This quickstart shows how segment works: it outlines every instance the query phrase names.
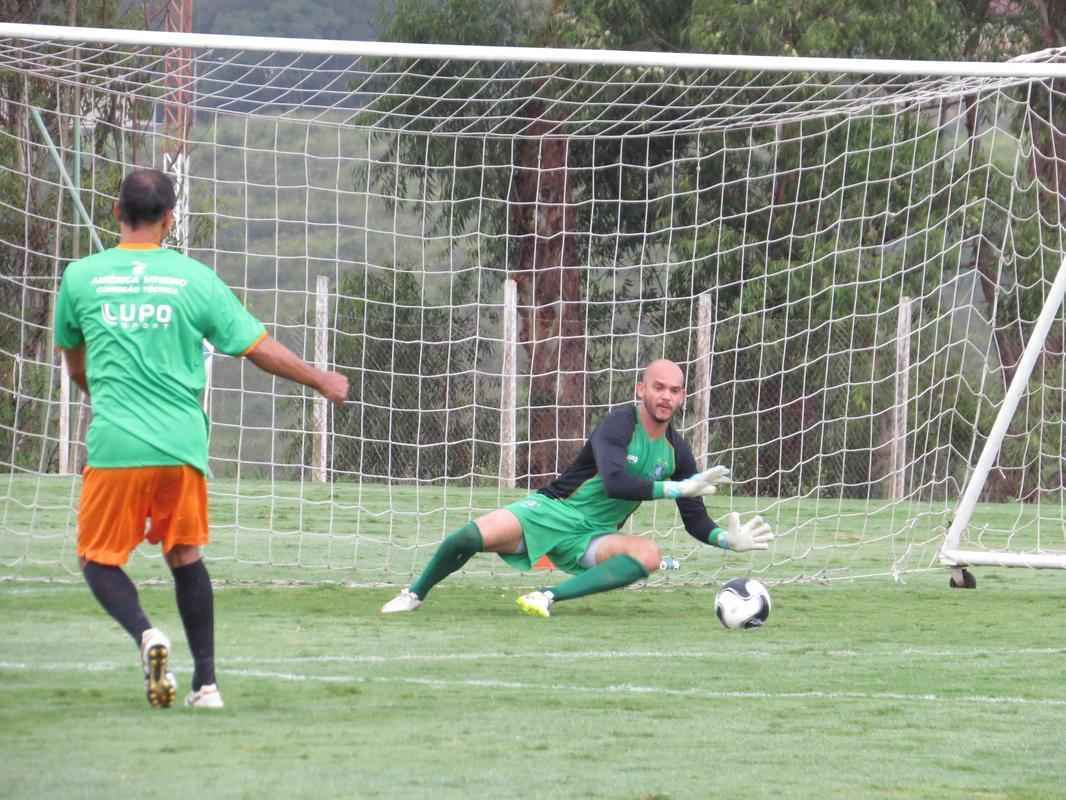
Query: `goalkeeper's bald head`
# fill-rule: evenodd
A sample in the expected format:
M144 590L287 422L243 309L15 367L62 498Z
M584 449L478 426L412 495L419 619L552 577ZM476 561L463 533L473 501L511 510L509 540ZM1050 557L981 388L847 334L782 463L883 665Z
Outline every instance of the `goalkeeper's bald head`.
M653 361L646 366L642 376L641 383L647 384L659 380L669 384L684 386L684 374L680 367L674 362L668 359L662 358Z
M636 387L637 397L643 405L648 423L652 426L649 431L663 429L684 401L684 376L679 366L668 359L657 359L649 364L645 369L641 380Z

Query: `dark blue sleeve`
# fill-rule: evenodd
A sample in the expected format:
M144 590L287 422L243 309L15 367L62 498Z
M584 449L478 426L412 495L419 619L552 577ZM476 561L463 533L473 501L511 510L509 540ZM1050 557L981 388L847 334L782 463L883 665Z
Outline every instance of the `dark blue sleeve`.
M654 499L654 482L632 476L626 469L626 456L636 423L637 415L633 409L624 407L611 412L593 432L590 439L597 470L603 482L605 491L610 498L641 501Z
M710 532L719 526L708 516L702 497L676 498L676 503L687 532L696 539L706 544L710 544ZM679 482L697 473L695 460L689 445L679 436L674 436L672 441L675 451L675 470L671 479Z

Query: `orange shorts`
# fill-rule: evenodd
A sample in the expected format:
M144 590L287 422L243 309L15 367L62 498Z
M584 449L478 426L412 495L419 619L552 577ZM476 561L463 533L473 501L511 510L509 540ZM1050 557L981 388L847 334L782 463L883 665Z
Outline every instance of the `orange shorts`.
M204 546L208 541L207 490L204 475L193 467L183 465L133 468L85 468L78 518L78 556L100 564L118 566L125 564L131 552L144 540L162 545L165 554L177 545Z

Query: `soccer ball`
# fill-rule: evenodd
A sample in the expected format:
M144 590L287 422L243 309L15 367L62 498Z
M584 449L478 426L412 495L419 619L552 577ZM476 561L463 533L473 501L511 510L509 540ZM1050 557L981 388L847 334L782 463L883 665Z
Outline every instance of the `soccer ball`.
M724 584L717 594L715 601L715 612L722 625L728 629L738 629L759 627L765 624L771 610L771 600L769 592L760 581L750 578L736 578Z

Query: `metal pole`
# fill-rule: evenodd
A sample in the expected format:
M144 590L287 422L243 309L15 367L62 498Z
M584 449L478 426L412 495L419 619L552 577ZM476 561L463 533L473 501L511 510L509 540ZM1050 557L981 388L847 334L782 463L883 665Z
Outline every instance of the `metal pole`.
M710 398L711 344L712 303L709 293L699 295L698 302L696 376L694 390L696 397L696 425L693 437L693 453L700 468L706 468L708 463Z
M906 443L908 419L909 389L908 377L910 362L909 356L911 324L911 297L903 296L900 300L898 311L896 349L895 400L893 414L893 425L891 445L892 459L892 499L902 500L906 494Z
M944 563L967 563L953 553L959 546L963 532L967 527L987 476L998 455L1004 437L1019 403L1023 392L1045 343L1046 337L1066 295L1066 258L1064 258L1034 327L981 453L967 484L945 537L940 556Z
M324 483L328 480L328 434L329 408L325 397L318 396L313 399L313 467L312 472L314 479ZM328 370L328 354L329 332L328 326L329 284L327 276L318 276L316 288L316 314L314 356L315 366L322 371Z
M516 485L516 395L517 374L516 369L517 347L517 282L510 279L505 281L504 288L501 385L500 402L500 448L499 479L501 487L512 488Z
M105 249L95 230L92 221L81 200L78 192L64 165L59 153L41 117L38 109L32 107L31 115L45 140L51 155L57 167L65 187L70 194L74 204L88 228L92 239L97 249L101 251Z

